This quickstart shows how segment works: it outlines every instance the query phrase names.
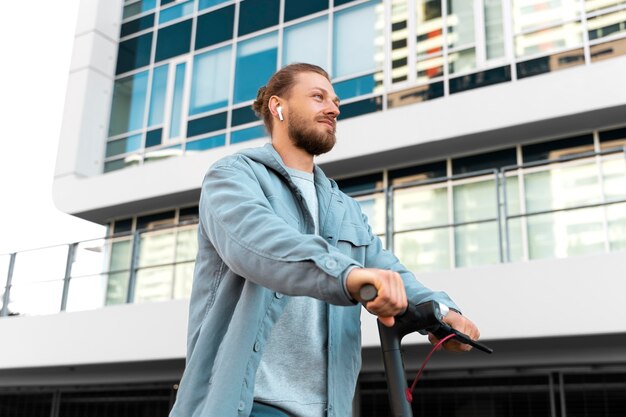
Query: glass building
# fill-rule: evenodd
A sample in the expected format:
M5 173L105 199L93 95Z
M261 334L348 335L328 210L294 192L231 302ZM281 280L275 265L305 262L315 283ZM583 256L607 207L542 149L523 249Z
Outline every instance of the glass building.
M612 416L626 413L626 311L623 307L626 228L626 0L82 0L78 20L54 185L54 200L62 211L108 226L108 235L96 240L0 255L0 336L4 341L0 356L0 416L168 415L184 365L188 298L197 247L198 200L203 173L220 157L269 141L262 124L250 107L257 91L277 69L294 62L310 62L326 68L341 102L336 148L316 162L361 204L376 234L430 288L446 290L481 328L482 338L497 351L491 358L475 352L460 356L441 355L430 364L415 393L415 415L512 416ZM388 406L375 321L363 314L363 367L355 399L355 416L386 416ZM406 341L406 371L417 371L428 347L421 337L409 337Z

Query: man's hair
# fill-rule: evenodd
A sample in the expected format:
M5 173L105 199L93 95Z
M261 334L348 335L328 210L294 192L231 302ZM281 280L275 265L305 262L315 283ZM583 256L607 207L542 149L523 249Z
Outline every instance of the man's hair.
M252 106L253 109L258 116L263 118L267 130L271 137L273 125L273 118L269 108L269 98L275 95L281 97L288 97L291 89L296 82L296 77L299 73L310 72L320 74L330 81L330 78L326 71L320 67L312 64L302 63L295 63L286 66L278 71L271 77L266 86L259 88L256 99Z

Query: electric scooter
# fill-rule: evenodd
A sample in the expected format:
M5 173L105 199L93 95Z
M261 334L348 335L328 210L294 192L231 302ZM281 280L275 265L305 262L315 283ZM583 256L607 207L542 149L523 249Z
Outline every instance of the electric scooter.
M388 386L390 403L392 412L391 417L413 417L410 399L411 395L406 379L401 349L401 342L405 335L415 332L423 334L431 333L440 340L447 338L455 338L460 342L471 346L486 353L492 354L493 349L473 340L468 336L454 329L444 322L443 317L448 313L447 308L434 301L429 301L416 305L409 305L404 313L396 317L394 326L388 327L378 322L378 326L386 378ZM360 296L364 303L374 300L378 294L375 287L371 285L365 285L360 290Z

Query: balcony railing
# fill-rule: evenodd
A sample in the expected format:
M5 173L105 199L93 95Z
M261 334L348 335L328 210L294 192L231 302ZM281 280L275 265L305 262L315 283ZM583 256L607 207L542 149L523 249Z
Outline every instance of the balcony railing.
M400 184L353 194L368 216L374 232L412 271L421 272L537 259L569 257L583 254L604 253L626 249L626 149L620 148L515 166ZM172 226L162 226L104 238L9 254L0 255L0 280L5 290L0 302L0 316L51 314L63 311L77 311L101 308L109 305L169 300L189 297L197 245L197 222L188 222Z

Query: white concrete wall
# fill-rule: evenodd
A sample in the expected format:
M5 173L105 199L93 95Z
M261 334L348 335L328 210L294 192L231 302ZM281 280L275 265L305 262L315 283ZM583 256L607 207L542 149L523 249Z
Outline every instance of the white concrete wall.
M434 289L447 291L461 307L464 313L479 325L484 340L603 334L626 332L626 310L623 306L626 292L626 252L555 260L548 260L461 269L454 271L424 274L419 277L423 283ZM116 306L93 311L55 314L50 316L5 318L0 320L0 333L2 340L0 359L0 369L143 361L184 358L185 351L188 302L177 301ZM379 345L374 317L363 313L363 346ZM423 336L409 336L406 343L425 342Z

